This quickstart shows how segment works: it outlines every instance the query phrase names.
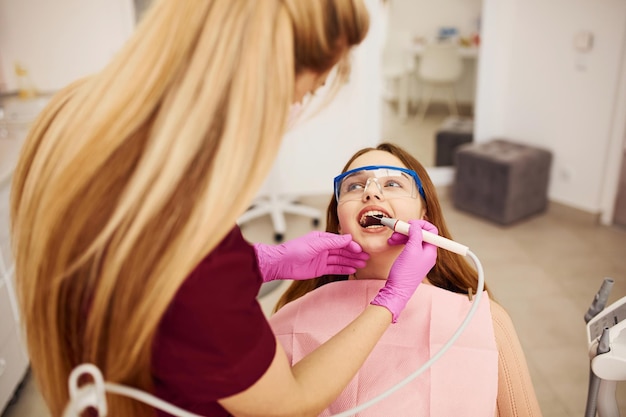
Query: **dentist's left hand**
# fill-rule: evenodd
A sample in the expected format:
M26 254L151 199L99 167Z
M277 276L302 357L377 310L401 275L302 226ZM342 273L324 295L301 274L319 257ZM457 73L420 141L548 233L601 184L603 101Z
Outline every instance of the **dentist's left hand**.
M264 282L280 279L289 279L298 280L309 279L331 274L344 275L352 274L359 268L364 267L369 256L352 238L350 234L341 235L318 231L314 231L303 236L278 245L270 245L259 243L253 245L255 250L260 271Z

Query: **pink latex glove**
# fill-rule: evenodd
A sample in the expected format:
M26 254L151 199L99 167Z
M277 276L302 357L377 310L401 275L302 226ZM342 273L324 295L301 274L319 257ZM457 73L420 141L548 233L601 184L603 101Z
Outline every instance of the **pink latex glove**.
M255 250L260 271L264 282L280 279L291 279L296 280L309 279L330 274L343 275L352 274L359 268L364 267L369 255L363 251L359 244L353 241L350 234L341 235L318 231L314 231L303 236L278 245L270 245L259 243L253 245Z
M396 322L399 315L420 284L435 264L437 253L437 246L422 241L422 229L433 233L438 234L437 228L429 222L422 220L410 220L409 236L394 232L387 242L391 245L405 244L404 248L392 266L386 284L372 301L371 304L382 306L388 309L392 314L392 323Z

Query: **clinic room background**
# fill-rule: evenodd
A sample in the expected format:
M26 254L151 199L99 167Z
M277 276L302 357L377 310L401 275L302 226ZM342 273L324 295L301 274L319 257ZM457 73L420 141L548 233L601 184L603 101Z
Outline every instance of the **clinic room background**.
M609 303L626 296L626 3L622 0L439 0L367 0L373 20L369 35L353 56L353 73L334 101L326 106L323 93L313 98L293 128L286 133L278 159L248 216L240 222L247 239L268 242L294 237L316 228L323 230L323 213L332 191L332 179L355 150L384 141L395 142L411 152L426 165L441 194L445 212L459 242L471 245L484 264L486 280L517 326L543 413L547 417L583 416L590 368L583 316L605 277L612 277L614 284ZM26 130L51 94L76 79L101 68L129 36L149 0L55 0L0 0L0 331L0 365L4 357L19 364L10 382L0 366L0 411L3 417L47 415L27 371L28 357L20 345L8 237L8 201L11 176ZM551 154L546 191L547 207L509 224L495 222L487 216L457 206L453 193L457 166L436 162L438 134L455 123L472 127L463 133L461 141L478 147L500 139L531 149L544 149ZM436 90L424 112L425 80L420 78L419 67L426 44L450 41L462 49L462 72L452 83L456 111L444 91ZM285 285L269 287L260 299L268 314ZM622 415L626 415L626 381L617 386L617 404Z

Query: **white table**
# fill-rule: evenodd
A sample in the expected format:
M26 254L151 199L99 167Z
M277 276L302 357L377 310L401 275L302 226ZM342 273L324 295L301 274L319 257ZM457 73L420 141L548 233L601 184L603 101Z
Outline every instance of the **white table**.
M404 78L401 82L402 87L399 94L398 101L399 99L398 107L399 115L402 120L406 120L408 116L409 96L409 81L411 74L407 72ZM475 46L470 47L459 47L459 55L465 60L469 61L468 63L475 66L476 61L479 55L479 48ZM416 61L420 59L424 49L424 44L412 43L406 47L407 60L411 60ZM418 68L415 64L414 67Z
M459 47L459 53L462 58L469 59L476 59L478 56L479 48L475 46L469 47ZM412 44L407 48L407 52L418 58L420 57L424 49L424 44Z

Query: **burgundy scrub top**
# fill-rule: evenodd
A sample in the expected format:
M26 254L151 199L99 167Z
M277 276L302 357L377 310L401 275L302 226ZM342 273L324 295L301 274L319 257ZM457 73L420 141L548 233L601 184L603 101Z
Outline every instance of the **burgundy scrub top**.
M209 417L230 415L215 401L246 390L263 375L270 365L275 353L276 343L274 335L256 298L262 282L253 247L243 237L237 225L210 254L204 258L182 285L165 314L158 328L152 351L152 373L155 386L155 393L159 398L197 414ZM158 416L170 416L164 412L159 412Z

